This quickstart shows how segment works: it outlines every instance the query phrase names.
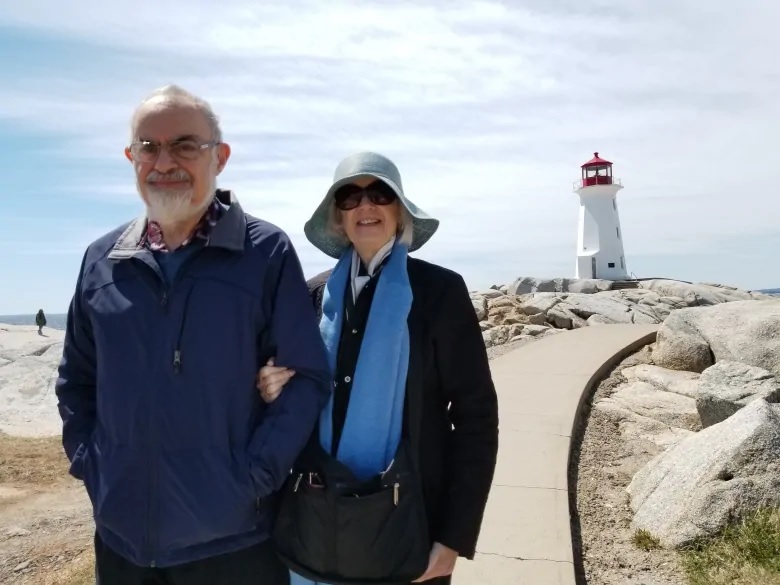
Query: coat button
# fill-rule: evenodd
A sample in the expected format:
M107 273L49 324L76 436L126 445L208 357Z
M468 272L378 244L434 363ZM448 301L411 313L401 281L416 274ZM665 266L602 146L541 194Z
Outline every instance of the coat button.
M356 329L352 329L352 334L357 334L358 332L358 330Z
M346 376L344 379L344 380L346 383L350 383L352 379L351 378L350 376Z

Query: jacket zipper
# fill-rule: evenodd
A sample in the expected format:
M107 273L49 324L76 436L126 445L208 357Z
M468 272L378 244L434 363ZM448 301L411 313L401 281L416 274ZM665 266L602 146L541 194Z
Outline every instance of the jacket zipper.
M174 349L172 362L174 373L178 375L182 370L182 356L181 343L183 336L189 302L191 294L195 285L194 282L187 292L184 302ZM201 254L203 250L197 250L181 264L177 272L173 282L169 290L173 289L179 281L186 268Z
M156 568L157 538L156 524L157 518L157 475L156 471L157 453L157 431L154 421L155 400L151 400L152 405L150 410L149 425L150 446L149 469L150 487L147 514L150 566L152 568ZM172 283L169 287L163 278L152 268L159 284L163 285L163 291L159 301L164 316L168 314L170 297L184 270L202 250L197 250L181 265ZM187 307L192 289L190 287L185 301L174 352L173 367L176 374L181 373L181 355L180 344L183 333Z

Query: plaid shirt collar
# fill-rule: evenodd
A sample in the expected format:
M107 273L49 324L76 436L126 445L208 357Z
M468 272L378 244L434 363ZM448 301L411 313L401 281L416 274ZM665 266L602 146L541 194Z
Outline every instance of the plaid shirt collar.
M201 219L189 236L183 241L180 247L184 247L196 240L203 240L208 241L212 229L222 216L224 209L215 197ZM164 240L162 229L159 223L155 221L148 221L147 227L144 235L141 240L141 246L147 246L151 251L160 252L170 252Z

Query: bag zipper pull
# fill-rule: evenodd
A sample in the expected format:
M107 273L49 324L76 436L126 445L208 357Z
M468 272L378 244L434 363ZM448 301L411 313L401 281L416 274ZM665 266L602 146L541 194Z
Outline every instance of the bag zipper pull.
M294 485L294 490L292 491L296 492L298 491L301 480L302 480L303 475L304 474L300 473Z
M394 501L394 506L398 506L399 503L400 485L399 483L395 483L394 486L394 495L393 493Z

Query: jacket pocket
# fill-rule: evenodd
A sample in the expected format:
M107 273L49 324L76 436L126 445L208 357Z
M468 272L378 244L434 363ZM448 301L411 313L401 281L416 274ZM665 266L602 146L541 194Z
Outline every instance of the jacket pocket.
M95 512L97 522L127 542L139 547L147 535L149 513L148 498L150 461L145 451L137 447L131 448L127 446L95 442L90 453L94 463L96 494Z
M99 475L96 460L97 450L93 439L86 443L82 443L75 454L69 470L70 474L77 479L81 480L84 485L93 507L97 506L98 498Z
M245 454L239 451L222 448L205 448L173 451L162 453L158 480L156 484L159 504L156 508L159 512L155 521L159 531L159 547L163 550L176 550L252 531L258 527L266 508L259 505Z

